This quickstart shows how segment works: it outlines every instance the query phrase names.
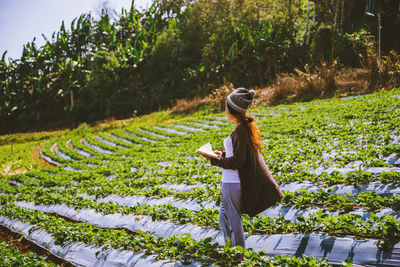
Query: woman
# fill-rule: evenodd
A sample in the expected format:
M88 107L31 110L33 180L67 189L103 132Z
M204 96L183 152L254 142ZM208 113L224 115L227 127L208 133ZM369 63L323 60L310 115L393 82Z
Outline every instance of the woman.
M261 155L261 151L262 141L260 133L252 118L246 112L253 100L255 94L254 90L248 90L244 88L238 88L231 93L227 98L225 114L226 112L227 119L234 122L236 126L229 136L224 140L225 151L214 151L221 158L217 159L207 157L210 161L212 165L217 166L222 168L222 173L221 190L222 198L219 216L219 222L224 235L225 243L230 237L232 241L231 246L240 246L245 247L245 240L241 215L244 213L254 216L269 207L280 201L283 197L281 190L269 171Z

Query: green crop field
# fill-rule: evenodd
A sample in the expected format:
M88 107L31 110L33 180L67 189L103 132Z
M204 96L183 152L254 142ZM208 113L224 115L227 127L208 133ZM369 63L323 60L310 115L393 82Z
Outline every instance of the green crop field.
M0 190L0 225L23 235L28 239L74 265L94 266L98 265L175 266L187 264L191 266L211 265L228 266L234 264L236 252L243 251L248 266L260 265L313 266L344 265L399 266L400 241L400 89L351 98L320 100L273 107L261 107L250 110L263 135L264 146L262 152L265 162L284 193L284 198L279 204L254 217L242 216L246 238L246 249L225 247L218 222L218 202L220 191L221 169L212 166L193 151L209 141L215 149L223 149L223 140L235 127L225 119L224 113L210 114L203 112L163 121L136 124L132 123L96 130L89 128L50 135L41 148L40 157L56 167L38 167L31 157L17 156L26 150L3 149L1 159L15 157L18 166L29 171L2 176ZM5 245L0 245L0 259L19 255L17 251L5 250ZM27 141L27 148L36 146L44 140ZM26 257L26 261L44 260ZM3 166L13 166L6 162Z

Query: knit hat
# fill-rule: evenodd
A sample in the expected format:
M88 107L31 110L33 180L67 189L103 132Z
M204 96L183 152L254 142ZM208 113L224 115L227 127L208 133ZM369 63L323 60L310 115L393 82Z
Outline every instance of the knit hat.
M245 88L236 88L232 93L228 95L227 100L227 104L236 111L240 113L245 113L248 108L251 104L252 103L255 92L254 90L249 90Z

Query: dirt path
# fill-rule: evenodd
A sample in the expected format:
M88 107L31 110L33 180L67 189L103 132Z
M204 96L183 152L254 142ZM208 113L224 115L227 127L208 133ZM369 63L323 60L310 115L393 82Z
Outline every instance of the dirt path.
M40 157L40 152L43 147L45 143L43 142L39 145L38 145L32 155L32 159L40 164L41 166L46 167L56 167L56 165L52 164L49 163Z

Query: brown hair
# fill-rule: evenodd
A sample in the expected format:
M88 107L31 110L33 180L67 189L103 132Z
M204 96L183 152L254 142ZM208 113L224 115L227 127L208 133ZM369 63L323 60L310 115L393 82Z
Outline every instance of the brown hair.
M254 121L254 120L249 114L245 113L244 114L240 113L235 110L228 104L227 105L228 109L231 114L239 120L239 122L245 125L247 129L250 136L252 145L255 150L260 151L263 145L261 134L257 126Z

